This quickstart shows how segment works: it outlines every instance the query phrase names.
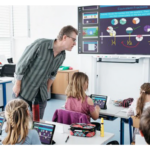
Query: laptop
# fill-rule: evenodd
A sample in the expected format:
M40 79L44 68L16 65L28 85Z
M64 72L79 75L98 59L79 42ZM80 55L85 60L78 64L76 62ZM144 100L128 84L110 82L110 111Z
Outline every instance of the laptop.
M91 94L90 97L93 101L94 105L100 105L98 106L102 109L107 109L107 105L106 105L108 97L103 95L99 95Z
M5 117L0 116L0 134L1 136L2 132L3 125L5 121Z
M55 129L55 125L54 124L50 124L39 122L33 122L33 127L36 131L37 129L38 135L39 133L40 140L42 144L46 144L51 145L55 143L53 140L53 137Z

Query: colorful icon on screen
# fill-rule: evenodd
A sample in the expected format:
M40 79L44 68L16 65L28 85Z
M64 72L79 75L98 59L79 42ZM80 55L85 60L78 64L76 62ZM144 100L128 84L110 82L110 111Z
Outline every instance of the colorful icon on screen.
M146 25L145 27L144 25L144 31L146 32L150 32L150 25Z
M138 18L133 18L132 22L134 23L132 24L139 24L140 23L140 19Z
M112 19L111 22L112 25L117 25L118 24L118 20L116 19Z
M126 29L126 33L129 34L131 34L133 32L133 28L129 27Z
M124 18L122 18L121 20L120 18L120 23L121 25L125 25L127 22L128 21Z
M143 36L141 35L137 35L136 38L136 40L140 42L141 41L143 40Z

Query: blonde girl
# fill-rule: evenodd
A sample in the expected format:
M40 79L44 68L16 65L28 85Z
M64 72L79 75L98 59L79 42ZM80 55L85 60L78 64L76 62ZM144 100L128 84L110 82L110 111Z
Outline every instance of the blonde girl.
M75 72L77 73L74 73L68 86L66 90L67 100L66 99L65 109L72 111L74 111L86 114L90 122L90 115L94 120L98 119L100 111L100 109L98 105L94 106L93 100L89 97L87 96L85 92L88 88L88 84L89 80L87 75L85 73L79 72Z
M29 127L30 114L28 109L28 105L24 100L18 99L14 99L16 100L11 100L11 101L7 103L5 110L5 116L7 121L6 122L6 126L5 130L2 134L3 139L2 144L7 145L20 144L18 145L22 144L24 145L41 144L39 137L39 136L36 130L30 130Z

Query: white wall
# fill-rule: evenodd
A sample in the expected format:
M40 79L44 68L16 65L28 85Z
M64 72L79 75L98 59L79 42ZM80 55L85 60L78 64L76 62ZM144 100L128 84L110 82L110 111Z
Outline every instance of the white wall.
M90 55L78 55L77 46L72 49L72 52L67 52L66 60L64 61L64 65L71 66L75 69L79 69L81 71L86 73L89 77L89 87L88 94L94 93L94 90L98 94L104 94L108 95L113 99L133 97L138 97L139 93L140 85L144 82L148 82L149 80L148 76L149 72L149 60L148 62L144 60L140 60L140 63L136 64L127 64L117 63L119 64L111 63L97 63L97 69L97 74L93 71L96 66L93 62L93 57ZM14 43L15 52L15 60L17 61L25 48L29 44L33 41L38 38L56 38L59 31L63 26L67 25L71 25L77 28L77 6L55 6L30 6L30 16L31 34L31 38L15 39L15 45ZM95 89L94 82L97 83L96 90ZM95 80L98 73L99 77L95 82Z

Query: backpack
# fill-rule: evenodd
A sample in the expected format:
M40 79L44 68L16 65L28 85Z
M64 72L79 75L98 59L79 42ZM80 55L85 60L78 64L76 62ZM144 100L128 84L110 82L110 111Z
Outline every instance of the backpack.
M133 101L133 98L127 98L129 99L124 99L122 103L122 106L126 108L130 106Z

